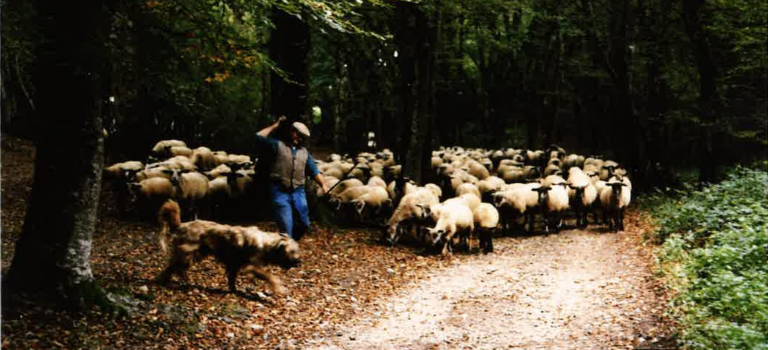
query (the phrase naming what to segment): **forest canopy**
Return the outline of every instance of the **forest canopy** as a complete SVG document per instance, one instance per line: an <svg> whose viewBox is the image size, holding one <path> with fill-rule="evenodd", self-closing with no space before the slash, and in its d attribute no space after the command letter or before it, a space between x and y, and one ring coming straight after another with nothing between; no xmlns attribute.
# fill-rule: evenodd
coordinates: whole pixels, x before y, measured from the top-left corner
<svg viewBox="0 0 768 350"><path fill-rule="evenodd" d="M439 145L540 148L553 142L583 154L604 154L625 160L638 174L663 167L715 167L736 161L750 162L768 143L766 11L765 1L627 1L585 0L573 2L516 0L512 1L333 1L329 0L251 1L171 0L123 1L108 3L109 23L105 37L108 64L102 96L108 159L116 161L144 157L144 151L159 139L175 138L237 152L251 152L253 132L282 114L313 124L315 145L331 147L337 152L352 154L366 149L371 131L379 148L390 148L403 158L415 117L427 128L415 131L435 149ZM36 103L31 75L36 66L35 49L41 42L35 7L26 1L3 1L2 22L2 130L29 135Z"/></svg>

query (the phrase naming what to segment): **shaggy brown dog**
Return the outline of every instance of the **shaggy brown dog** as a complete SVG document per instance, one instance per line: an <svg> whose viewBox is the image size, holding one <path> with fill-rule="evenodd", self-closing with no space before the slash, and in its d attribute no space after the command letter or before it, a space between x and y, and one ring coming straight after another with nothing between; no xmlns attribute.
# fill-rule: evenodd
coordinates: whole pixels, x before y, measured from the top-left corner
<svg viewBox="0 0 768 350"><path fill-rule="evenodd" d="M169 200L161 208L158 214L158 218L162 227L160 242L163 251L167 252L169 241L172 248L172 255L168 265L158 278L159 283L166 285L176 273L185 277L185 273L192 263L211 255L225 265L230 291L236 291L236 280L239 273L247 274L267 281L275 293L282 294L287 292L277 277L262 269L262 266L269 264L278 265L286 269L300 264L299 246L296 241L280 234L262 231L256 227L231 226L203 220L198 220L181 223L179 206L175 201Z"/></svg>

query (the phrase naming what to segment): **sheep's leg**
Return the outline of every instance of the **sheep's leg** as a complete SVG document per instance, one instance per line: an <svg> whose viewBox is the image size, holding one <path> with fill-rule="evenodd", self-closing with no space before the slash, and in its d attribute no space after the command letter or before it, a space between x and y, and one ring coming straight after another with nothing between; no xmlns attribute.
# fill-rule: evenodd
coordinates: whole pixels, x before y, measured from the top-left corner
<svg viewBox="0 0 768 350"><path fill-rule="evenodd" d="M625 208L621 208L619 211L619 216L620 228L623 232L625 228L624 225Z"/></svg>
<svg viewBox="0 0 768 350"><path fill-rule="evenodd" d="M484 233L482 228L481 228L476 229L476 230L478 238L478 249L482 250L484 249L486 245Z"/></svg>
<svg viewBox="0 0 768 350"><path fill-rule="evenodd" d="M533 212L529 212L528 219L528 233L533 233L534 229L535 219L535 215Z"/></svg>
<svg viewBox="0 0 768 350"><path fill-rule="evenodd" d="M451 254L451 250L450 243L447 239L443 244L443 248L441 254L444 256L450 256Z"/></svg>

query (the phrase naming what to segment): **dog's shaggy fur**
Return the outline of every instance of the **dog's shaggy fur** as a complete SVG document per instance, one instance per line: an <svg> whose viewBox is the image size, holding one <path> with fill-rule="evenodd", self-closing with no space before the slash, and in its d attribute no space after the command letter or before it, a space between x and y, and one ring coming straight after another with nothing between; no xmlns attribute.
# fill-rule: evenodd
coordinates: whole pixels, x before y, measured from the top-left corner
<svg viewBox="0 0 768 350"><path fill-rule="evenodd" d="M161 226L160 244L165 253L170 242L172 254L168 265L158 278L158 282L165 285L172 279L173 275L179 274L185 277L185 273L192 263L211 255L225 265L230 291L236 291L236 280L239 273L247 274L267 281L275 293L283 294L287 292L277 277L262 269L264 265L271 264L278 265L286 269L298 265L300 260L298 243L292 239L277 233L265 232L254 226L231 226L203 220L197 220L182 223L180 219L180 209L175 201L169 200L161 207L158 216Z"/></svg>

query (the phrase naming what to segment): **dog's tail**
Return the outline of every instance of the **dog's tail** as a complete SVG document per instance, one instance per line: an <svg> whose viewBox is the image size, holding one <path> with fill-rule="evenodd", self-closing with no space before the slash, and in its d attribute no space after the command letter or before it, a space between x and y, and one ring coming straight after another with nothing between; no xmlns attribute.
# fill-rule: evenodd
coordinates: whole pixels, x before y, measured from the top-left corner
<svg viewBox="0 0 768 350"><path fill-rule="evenodd" d="M168 242L172 239L170 232L179 228L181 224L180 215L180 209L177 202L169 199L161 207L158 213L158 220L161 226L160 239L160 244L163 251L167 253L167 248Z"/></svg>

